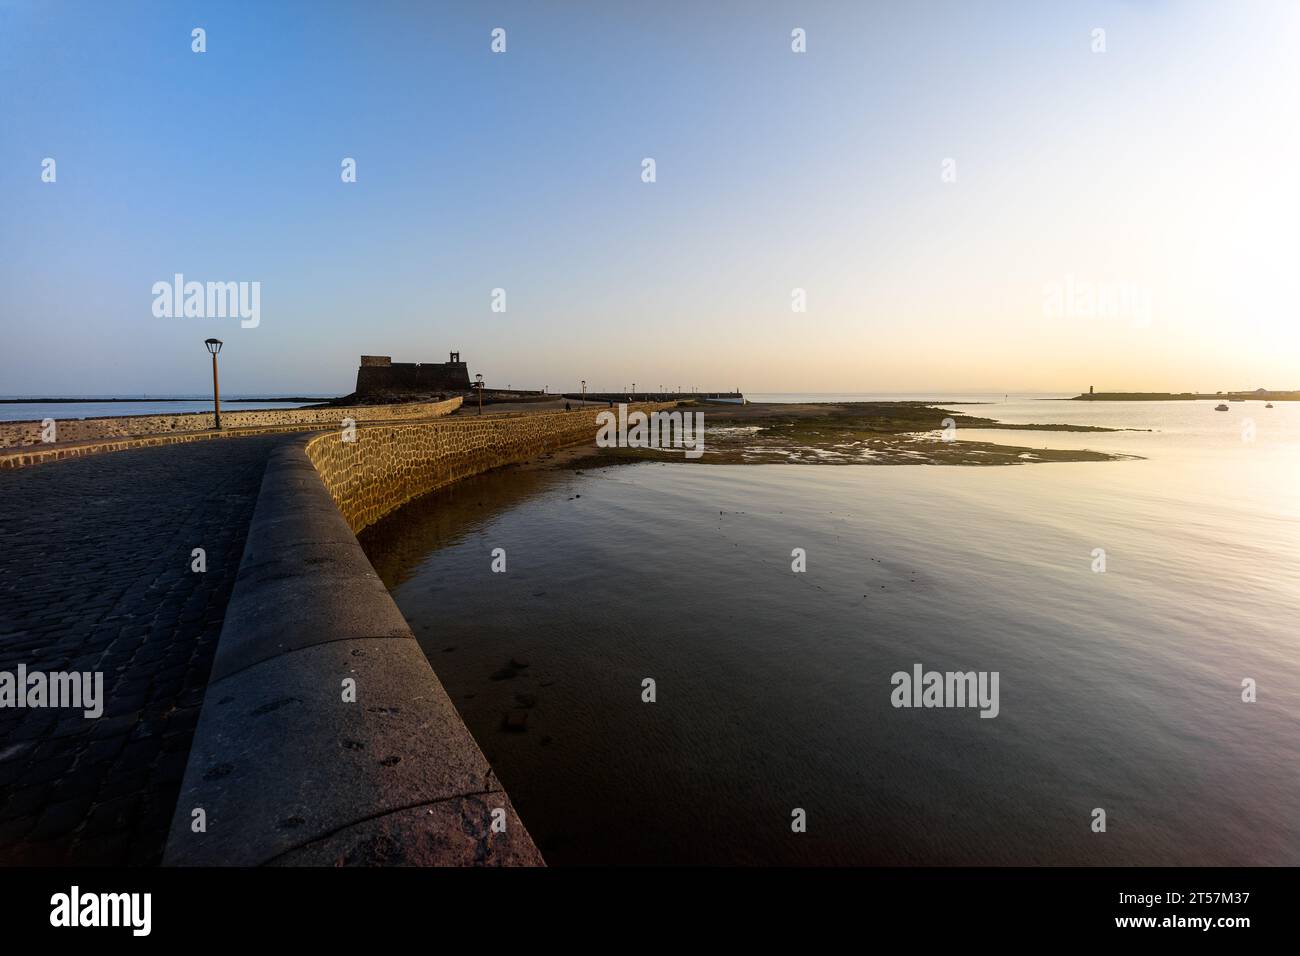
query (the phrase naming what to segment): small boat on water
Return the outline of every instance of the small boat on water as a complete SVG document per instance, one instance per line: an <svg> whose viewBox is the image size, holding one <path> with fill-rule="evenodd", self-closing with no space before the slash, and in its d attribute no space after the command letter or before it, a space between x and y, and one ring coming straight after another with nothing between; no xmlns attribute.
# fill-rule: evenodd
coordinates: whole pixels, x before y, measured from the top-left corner
<svg viewBox="0 0 1300 956"><path fill-rule="evenodd" d="M1230 411L1228 404L1221 403L1215 407L1215 411Z"/></svg>
<svg viewBox="0 0 1300 956"><path fill-rule="evenodd" d="M1265 408L1270 409L1274 408L1273 403L1270 402L1266 403Z"/></svg>

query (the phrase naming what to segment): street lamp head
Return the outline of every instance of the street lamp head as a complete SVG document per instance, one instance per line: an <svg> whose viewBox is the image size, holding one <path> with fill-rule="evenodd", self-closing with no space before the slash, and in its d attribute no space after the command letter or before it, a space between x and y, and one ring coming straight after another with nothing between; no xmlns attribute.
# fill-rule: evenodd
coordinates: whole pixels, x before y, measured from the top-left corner
<svg viewBox="0 0 1300 956"><path fill-rule="evenodd" d="M221 340L214 338L207 338L204 343L207 349L211 354L216 355L221 350L223 343Z"/></svg>

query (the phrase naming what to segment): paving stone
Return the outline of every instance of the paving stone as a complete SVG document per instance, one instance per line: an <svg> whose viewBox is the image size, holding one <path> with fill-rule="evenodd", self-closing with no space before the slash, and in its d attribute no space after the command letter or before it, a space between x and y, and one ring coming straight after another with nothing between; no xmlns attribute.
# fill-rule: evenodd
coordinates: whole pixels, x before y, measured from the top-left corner
<svg viewBox="0 0 1300 956"><path fill-rule="evenodd" d="M83 823L92 801L87 794L76 798L48 804L42 812L35 826L29 835L31 841L42 841L69 834Z"/></svg>
<svg viewBox="0 0 1300 956"><path fill-rule="evenodd" d="M269 453L293 434L139 448L0 471L0 500L5 501L5 519L0 529L0 669L104 671L105 712L97 721L55 710L22 712L21 719L0 721L0 750L28 741L43 744L0 760L0 861L116 864L159 862L186 757L220 629ZM137 803L130 814L96 810L112 797ZM190 552L195 546L207 549L207 572L190 571ZM122 745L132 733L143 748L130 750ZM158 726L136 729L150 715ZM154 812L139 810L145 800ZM94 817L94 833L84 826Z"/></svg>

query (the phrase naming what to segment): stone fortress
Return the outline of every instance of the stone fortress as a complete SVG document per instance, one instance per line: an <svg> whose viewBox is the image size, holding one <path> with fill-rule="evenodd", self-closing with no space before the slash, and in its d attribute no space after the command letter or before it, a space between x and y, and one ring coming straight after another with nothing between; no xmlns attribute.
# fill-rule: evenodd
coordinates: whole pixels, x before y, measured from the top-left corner
<svg viewBox="0 0 1300 956"><path fill-rule="evenodd" d="M422 392L468 392L472 388L466 362L461 361L459 352L450 352L450 361L443 363L393 363L390 356L361 355L354 394L362 396L383 392L417 391Z"/></svg>

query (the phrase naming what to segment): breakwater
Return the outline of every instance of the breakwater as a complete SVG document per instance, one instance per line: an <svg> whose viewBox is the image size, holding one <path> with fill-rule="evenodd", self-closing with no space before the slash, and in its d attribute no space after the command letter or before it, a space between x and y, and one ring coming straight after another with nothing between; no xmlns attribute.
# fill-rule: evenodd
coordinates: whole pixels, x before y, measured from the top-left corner
<svg viewBox="0 0 1300 956"><path fill-rule="evenodd" d="M397 608L360 548L354 532L413 498L457 479L595 437L597 408L586 411L362 426L350 442L339 433L301 437L275 450L269 459L226 615L167 844L165 863L180 865L542 865L542 857Z"/></svg>
<svg viewBox="0 0 1300 956"><path fill-rule="evenodd" d="M472 416L434 423L387 423L358 430L355 441L345 441L338 432L317 436L307 443L306 452L350 527L355 533L413 498L473 474L523 460L544 451L596 437L598 415L607 408L591 406L573 411L476 418ZM649 403L633 406L645 412L672 407L672 403Z"/></svg>
<svg viewBox="0 0 1300 956"><path fill-rule="evenodd" d="M59 445L71 442L181 433L214 429L214 416L211 411L156 415L142 415L54 420L53 443L45 440L47 431L42 420L0 422L0 448ZM347 418L359 423L371 421L424 419L449 414L461 405L461 397L443 401L411 404L316 408L237 410L221 412L223 429L292 426L336 426Z"/></svg>

